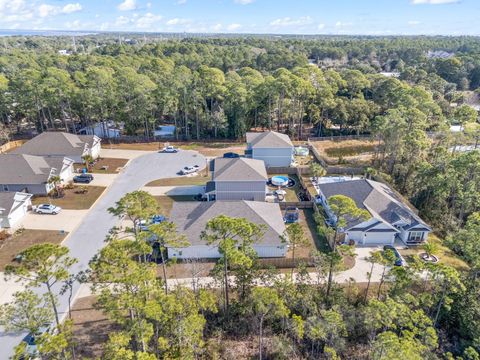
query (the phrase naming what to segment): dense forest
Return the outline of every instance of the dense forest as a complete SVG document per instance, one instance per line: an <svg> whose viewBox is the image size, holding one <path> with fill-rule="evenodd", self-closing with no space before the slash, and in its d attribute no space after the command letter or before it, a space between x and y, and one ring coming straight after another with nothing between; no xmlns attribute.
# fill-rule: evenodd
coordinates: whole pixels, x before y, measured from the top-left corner
<svg viewBox="0 0 480 360"><path fill-rule="evenodd" d="M236 259L229 272L238 278L229 300L223 292L206 289L167 289L150 262L141 261L152 249L139 239L111 238L91 264L91 273L84 276L100 291L99 306L118 329L105 345L104 359L202 359L235 358L235 339L255 338L259 343L257 356L274 359L480 359L480 151L457 152L458 145L479 144L480 126L474 105L480 84L480 38L470 37L259 37L224 38L200 37L169 39L131 35L130 39L102 35L77 37L73 46L71 38L7 37L0 51L0 133L4 140L22 134L54 129L74 132L84 126L104 120L124 123L127 134L149 139L158 124L176 124L178 139L241 139L250 128L276 129L299 139L334 134L369 134L379 144L368 172L392 184L414 204L450 249L469 264L462 271L446 265L395 267L375 286L350 283L342 285L329 281L329 273L336 272L343 248L315 255L319 283L310 282L302 265L295 269L297 281L278 276L273 270L260 269L251 247L256 224L213 218L209 236L221 242L221 231L243 233L242 244L224 243L225 252L214 275L221 285L224 261ZM67 268L73 263L64 248L35 249L30 252L32 268L20 267L25 274L38 272L40 254L46 264ZM70 358L71 330L67 322L59 335L47 341L45 351L53 358ZM33 306L34 294L28 294L3 311L3 322L15 317L18 306ZM387 269L393 262L388 256L377 255L370 261ZM453 134L449 129L452 124L462 125L463 131ZM162 238L167 239L172 229L158 229ZM69 280L68 271L59 277L58 282ZM270 286L255 287L257 278ZM60 55L58 50L68 50L70 55ZM116 210L130 215L125 207Z"/></svg>

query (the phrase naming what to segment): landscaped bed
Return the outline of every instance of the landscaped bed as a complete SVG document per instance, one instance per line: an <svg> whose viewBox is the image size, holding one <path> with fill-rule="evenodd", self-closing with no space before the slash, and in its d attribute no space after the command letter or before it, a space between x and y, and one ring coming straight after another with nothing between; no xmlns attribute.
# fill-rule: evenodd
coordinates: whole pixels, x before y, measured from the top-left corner
<svg viewBox="0 0 480 360"><path fill-rule="evenodd" d="M51 230L42 230L20 229L5 240L0 241L0 271L4 271L6 264L12 264L15 257L22 251L33 245L45 243L52 243L57 244L61 243L67 234L66 232L63 232Z"/></svg>
<svg viewBox="0 0 480 360"><path fill-rule="evenodd" d="M470 267L451 250L449 248L442 244L442 240L433 234L428 235L428 241L437 244L438 250L434 255L438 258L440 263L456 268L458 270L466 270ZM420 259L419 255L426 252L421 246L412 246L412 247L401 249L403 248L398 248L399 253L404 257L407 262L412 262L414 256Z"/></svg>
<svg viewBox="0 0 480 360"><path fill-rule="evenodd" d="M118 170L124 167L128 161L128 159L114 158L100 158L93 166L92 165L88 171L90 173L109 174L113 174L118 173ZM74 168L76 172L81 171L81 169L85 168L85 165L79 164L75 164Z"/></svg>
<svg viewBox="0 0 480 360"><path fill-rule="evenodd" d="M68 210L82 210L89 209L103 192L107 188L98 186L75 186L71 189L64 189L64 196L59 198L52 196L37 196L32 199L32 204L35 205L46 203L50 203L52 204Z"/></svg>

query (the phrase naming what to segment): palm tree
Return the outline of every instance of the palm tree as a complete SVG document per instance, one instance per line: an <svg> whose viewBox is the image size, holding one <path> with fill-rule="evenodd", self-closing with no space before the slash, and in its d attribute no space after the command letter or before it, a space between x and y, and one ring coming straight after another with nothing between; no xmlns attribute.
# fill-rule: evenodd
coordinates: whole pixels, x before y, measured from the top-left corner
<svg viewBox="0 0 480 360"><path fill-rule="evenodd" d="M422 248L425 252L427 256L427 260L431 260L433 256L437 253L439 248L437 244L433 242L430 241L423 244Z"/></svg>
<svg viewBox="0 0 480 360"><path fill-rule="evenodd" d="M56 197L60 196L59 195L59 191L58 186L61 182L61 178L57 175L53 175L55 176L51 176L48 180L48 184L52 184L54 187Z"/></svg>
<svg viewBox="0 0 480 360"><path fill-rule="evenodd" d="M315 162L312 162L310 165L310 172L315 179L316 180L319 178L317 177L322 177L326 175L327 172L325 168L324 168L319 164Z"/></svg>
<svg viewBox="0 0 480 360"><path fill-rule="evenodd" d="M87 154L87 155L82 156L82 161L83 159L84 163L88 170L89 170L90 166L90 164L92 164L94 159L93 158L91 155Z"/></svg>

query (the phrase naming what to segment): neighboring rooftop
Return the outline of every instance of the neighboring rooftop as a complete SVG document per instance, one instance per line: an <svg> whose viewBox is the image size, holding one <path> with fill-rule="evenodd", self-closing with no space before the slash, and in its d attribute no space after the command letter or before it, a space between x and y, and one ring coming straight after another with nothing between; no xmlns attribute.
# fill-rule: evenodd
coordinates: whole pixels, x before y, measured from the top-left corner
<svg viewBox="0 0 480 360"><path fill-rule="evenodd" d="M78 135L61 132L43 132L11 152L14 154L24 154L44 156L52 155L59 156L83 156L86 150L86 143L90 149L93 146L95 137L94 135Z"/></svg>
<svg viewBox="0 0 480 360"><path fill-rule="evenodd" d="M349 197L355 201L357 207L367 210L372 216L382 220L391 225L400 220L404 220L407 223L411 224L410 227L418 225L425 227L429 229L428 225L423 222L413 210L406 205L401 197L386 185L372 180L362 179L354 179L356 180L325 183L320 183L319 187L327 199L334 195L343 195ZM358 221L349 222L348 227L354 226L362 221Z"/></svg>
<svg viewBox="0 0 480 360"><path fill-rule="evenodd" d="M266 170L264 161L255 159L245 158L214 158L213 173L213 181L267 181L268 177Z"/></svg>
<svg viewBox="0 0 480 360"><path fill-rule="evenodd" d="M10 153L0 155L0 169L8 170L0 172L0 184L31 184L46 183L48 180L52 172L52 168L56 169L56 174L59 174L62 169L64 158L62 157L46 157L22 154L14 154Z"/></svg>
<svg viewBox="0 0 480 360"><path fill-rule="evenodd" d="M171 212L170 217L177 227L177 231L186 235L191 245L203 245L206 243L200 239L200 235L210 219L223 215L236 218L244 218L256 224L264 226L264 236L257 244L268 245L279 245L283 243L280 237L285 232L285 227L279 204L253 201L214 201L212 202L175 202Z"/></svg>
<svg viewBox="0 0 480 360"><path fill-rule="evenodd" d="M269 131L265 132L258 133L250 132L246 132L246 139L247 143L251 145L252 148L257 147L262 148L289 147L293 147L293 144L290 139L288 135L283 134L273 131Z"/></svg>
<svg viewBox="0 0 480 360"><path fill-rule="evenodd" d="M26 200L32 196L31 194L15 192L0 192L0 216L4 216L10 214L11 211L16 209L12 209L15 203L19 198L21 199L22 198Z"/></svg>

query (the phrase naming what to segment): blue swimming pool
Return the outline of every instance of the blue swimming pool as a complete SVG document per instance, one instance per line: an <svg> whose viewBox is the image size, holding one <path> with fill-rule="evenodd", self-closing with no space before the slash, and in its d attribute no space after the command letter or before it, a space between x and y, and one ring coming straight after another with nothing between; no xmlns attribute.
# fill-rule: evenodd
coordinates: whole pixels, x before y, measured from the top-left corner
<svg viewBox="0 0 480 360"><path fill-rule="evenodd" d="M268 184L272 186L285 187L291 187L295 185L295 180L287 176L279 175L275 175L270 178Z"/></svg>

